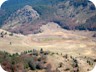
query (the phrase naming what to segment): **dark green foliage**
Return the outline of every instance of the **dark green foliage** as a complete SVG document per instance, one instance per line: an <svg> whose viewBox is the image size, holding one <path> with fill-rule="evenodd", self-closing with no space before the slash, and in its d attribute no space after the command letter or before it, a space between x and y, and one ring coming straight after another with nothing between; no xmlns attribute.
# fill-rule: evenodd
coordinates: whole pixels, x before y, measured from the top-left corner
<svg viewBox="0 0 96 72"><path fill-rule="evenodd" d="M43 49L41 47L40 53L43 53Z"/></svg>
<svg viewBox="0 0 96 72"><path fill-rule="evenodd" d="M13 36L13 33L10 33L9 36Z"/></svg>
<svg viewBox="0 0 96 72"><path fill-rule="evenodd" d="M30 5L31 6L38 11L41 15L49 12L50 11L48 10L52 11L52 9L50 6L54 5L52 4L57 4L59 2L64 0L53 0L55 1L51 0L9 0L5 2L1 7L2 10L5 10L5 14L4 15L0 17L0 23L1 25L4 21L5 20L13 13L19 9L20 9L26 5ZM51 8L51 10L49 9Z"/></svg>

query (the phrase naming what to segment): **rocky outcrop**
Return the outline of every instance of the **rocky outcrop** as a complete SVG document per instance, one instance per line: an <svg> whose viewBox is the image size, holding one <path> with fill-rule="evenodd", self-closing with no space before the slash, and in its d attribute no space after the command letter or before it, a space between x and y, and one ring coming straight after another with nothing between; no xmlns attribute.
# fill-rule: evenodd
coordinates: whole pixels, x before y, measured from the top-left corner
<svg viewBox="0 0 96 72"><path fill-rule="evenodd" d="M22 8L16 11L15 13L11 14L11 15L5 22L2 28L4 29L11 30L21 26L25 24L29 24L33 22L35 20L39 18L39 13L38 15L37 11L34 10L31 6L27 5Z"/></svg>
<svg viewBox="0 0 96 72"><path fill-rule="evenodd" d="M34 0L36 1L31 0L27 1L25 0L18 2L20 1L12 0L15 1L16 5L16 6L12 4L11 7L13 8L7 7L8 5L6 3L9 3L7 2L5 3L2 5L2 9L6 9L4 10L6 14L4 14L4 15L0 17L2 23L2 21L4 21L1 28L5 29L12 32L26 34L34 33L38 33L40 30L40 28L41 26L46 24L50 22L53 22L60 25L62 28L70 30L89 30L96 31L96 9L93 3L87 0L52 0L54 1L46 0ZM10 0L9 4L12 2ZM11 13L13 14L8 14ZM10 13L9 11L10 9ZM7 17L8 15L8 19Z"/></svg>

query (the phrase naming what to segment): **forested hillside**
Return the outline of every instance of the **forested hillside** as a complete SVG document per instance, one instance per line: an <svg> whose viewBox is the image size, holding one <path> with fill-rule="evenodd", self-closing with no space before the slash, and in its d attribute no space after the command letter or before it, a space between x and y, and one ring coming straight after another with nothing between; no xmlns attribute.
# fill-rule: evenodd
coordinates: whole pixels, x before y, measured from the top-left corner
<svg viewBox="0 0 96 72"><path fill-rule="evenodd" d="M61 27L69 30L71 29L74 30L72 29L87 30L85 29L90 30L96 30L96 20L93 19L96 19L96 10L94 4L87 0L9 0L7 1L1 6L0 13L0 22L1 28L8 30L12 32L20 33L20 31L24 31L22 33L26 34L31 33L35 33L39 32L39 30L40 26L41 26L47 23L48 22L53 22L58 23ZM14 14L18 14L18 11L23 9L26 5L31 6L40 16L39 18L33 21L33 20L29 22L25 22L23 23L20 21L19 20L17 24L14 24L14 19L19 18L19 16L17 15L14 16ZM11 26L9 25L12 24L13 26L10 28L5 25ZM17 28L15 25L19 25L20 26ZM26 33L25 30L22 30L25 29L28 31ZM20 11L23 13L26 13L22 11ZM19 31L16 30L18 29L19 27ZM15 29L12 28L15 27ZM23 29L21 28L23 27ZM37 28L34 28L35 27Z"/></svg>

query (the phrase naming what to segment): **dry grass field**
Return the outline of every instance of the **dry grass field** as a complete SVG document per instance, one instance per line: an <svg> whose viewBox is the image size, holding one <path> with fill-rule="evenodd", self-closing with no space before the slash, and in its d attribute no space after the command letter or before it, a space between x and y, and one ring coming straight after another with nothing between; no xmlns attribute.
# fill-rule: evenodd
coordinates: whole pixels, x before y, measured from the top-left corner
<svg viewBox="0 0 96 72"><path fill-rule="evenodd" d="M26 35L26 36L19 34L14 34L11 36L10 37L10 32L7 32L7 34L3 36L5 37L0 37L0 51L6 51L10 53L14 53L18 52L18 53L28 50L36 49L39 50L42 48L46 51L49 51L53 53L53 54L48 56L49 60L50 58L50 63L53 63L53 67L52 67L53 69L58 67L59 63L63 62L61 63L64 65L60 68L57 68L61 71L60 72L70 72L66 70L64 71L64 68L65 70L68 66L69 67L72 69L70 61L71 62L72 60L70 58L71 55L72 57L77 59L78 60L79 68L80 72L87 72L89 68L89 70L91 70L95 63L93 61L95 58L96 60L96 40L95 42L96 37L92 37L92 35L96 32L84 31L72 31L72 30L70 31L64 30L59 26L53 23L48 23L48 24L41 27L42 33ZM64 59L63 56L67 54L68 56L68 60ZM87 60L91 60L91 61L93 64L89 65L87 62ZM1 30L0 31L1 32L5 32L7 31Z"/></svg>

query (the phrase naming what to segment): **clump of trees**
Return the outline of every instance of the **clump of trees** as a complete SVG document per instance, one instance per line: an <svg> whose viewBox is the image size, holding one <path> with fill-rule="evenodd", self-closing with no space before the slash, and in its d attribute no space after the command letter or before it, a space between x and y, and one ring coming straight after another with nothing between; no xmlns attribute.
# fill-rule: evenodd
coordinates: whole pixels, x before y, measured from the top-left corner
<svg viewBox="0 0 96 72"><path fill-rule="evenodd" d="M43 69L47 71L48 69L49 71L49 66L47 64L47 55L49 54L46 50L45 52L42 48L40 51L38 51L34 49L32 50L25 51L20 54L16 53L14 54L10 54L6 52L0 52L0 62L6 71L7 70L9 72L25 72L29 70L42 70Z"/></svg>
<svg viewBox="0 0 96 72"><path fill-rule="evenodd" d="M2 38L6 36L6 35L13 36L13 33L8 33L5 31L1 31L0 34L1 39Z"/></svg>
<svg viewBox="0 0 96 72"><path fill-rule="evenodd" d="M91 60L87 60L87 63L92 66L93 65L93 61Z"/></svg>

